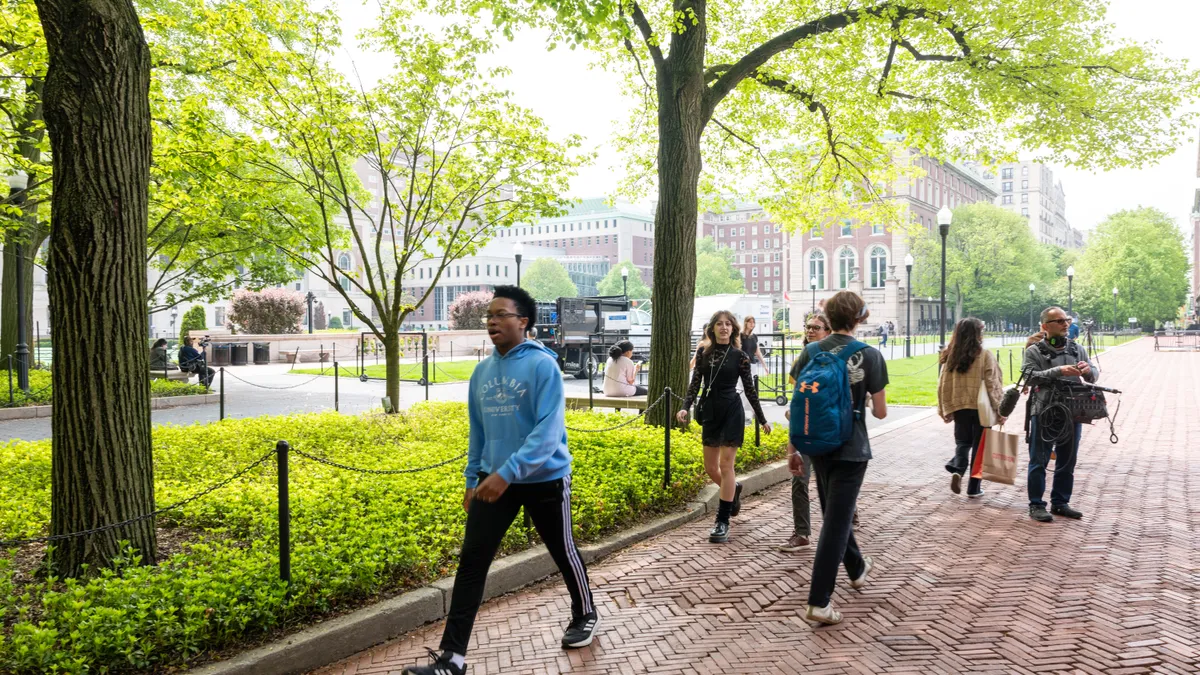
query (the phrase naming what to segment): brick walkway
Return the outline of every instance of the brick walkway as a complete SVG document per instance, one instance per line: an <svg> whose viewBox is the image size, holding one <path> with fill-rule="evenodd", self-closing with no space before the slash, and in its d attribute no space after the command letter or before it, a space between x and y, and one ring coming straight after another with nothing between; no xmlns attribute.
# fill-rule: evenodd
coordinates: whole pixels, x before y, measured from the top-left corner
<svg viewBox="0 0 1200 675"><path fill-rule="evenodd" d="M855 593L841 576L833 601L847 619L840 626L814 629L803 618L813 551L784 555L773 548L791 532L787 487L780 486L748 501L726 546L706 543L707 521L690 524L611 558L591 571L604 628L591 648L563 652L557 643L569 614L569 599L555 579L484 605L468 657L471 674L568 673L959 673L963 672L1200 673L1200 465L1193 450L1200 436L1200 354L1152 353L1152 341L1143 340L1101 357L1102 382L1126 390L1118 424L1121 442L1111 446L1106 428L1085 428L1073 505L1086 513L1084 521L1040 524L1028 520L1023 478L1016 486L986 485L986 497L975 502L950 494L942 465L951 452L951 428L932 418L878 438L860 505L860 545L877 562L868 587ZM439 644L440 622L324 670L320 675L385 674L424 660L424 648Z"/></svg>

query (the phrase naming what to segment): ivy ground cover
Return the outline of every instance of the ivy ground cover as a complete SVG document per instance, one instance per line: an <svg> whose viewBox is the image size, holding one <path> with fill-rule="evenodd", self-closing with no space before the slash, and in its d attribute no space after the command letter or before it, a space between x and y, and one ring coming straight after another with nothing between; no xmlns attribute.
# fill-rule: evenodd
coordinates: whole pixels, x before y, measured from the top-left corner
<svg viewBox="0 0 1200 675"><path fill-rule="evenodd" d="M159 519L160 541L178 541L156 566L139 566L135 555L86 579L61 581L52 574L32 575L29 562L39 560L44 550L35 545L0 551L0 673L85 673L162 671L209 658L215 651L231 648L366 601L382 593L404 590L453 573L465 518L462 508L464 458L425 472L381 476L336 469L293 454L290 462L292 585L289 593L278 579L277 474L271 451L281 438L298 450L351 466L382 470L418 468L453 459L464 453L468 429L465 404L433 402L399 415L351 417L332 413L236 420L186 427L155 428L156 503L166 506L191 496L267 456L266 460L233 483ZM706 484L697 427L672 433L672 483L663 488L663 430L638 423L603 433L568 432L574 460L573 506L576 535L582 541L595 540L612 531L679 506ZM47 532L50 509L50 444L43 442L13 442L0 447L0 540L35 537ZM740 471L782 457L787 431L779 428L754 448L752 433L738 458ZM568 411L568 426L584 429L608 428L629 417ZM536 544L536 534L524 531L519 518L504 540L506 554Z"/></svg>

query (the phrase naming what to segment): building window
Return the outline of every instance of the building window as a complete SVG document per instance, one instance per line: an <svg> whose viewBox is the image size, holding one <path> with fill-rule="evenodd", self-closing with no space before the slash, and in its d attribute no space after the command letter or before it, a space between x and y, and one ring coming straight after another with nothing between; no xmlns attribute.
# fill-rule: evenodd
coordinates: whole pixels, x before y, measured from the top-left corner
<svg viewBox="0 0 1200 675"><path fill-rule="evenodd" d="M818 249L811 252L809 258L809 279L808 281L811 285L811 279L816 278L816 287L822 289L826 288L825 269L826 256L822 250Z"/></svg>
<svg viewBox="0 0 1200 675"><path fill-rule="evenodd" d="M1002 192L1013 192L1013 184L1010 180L1002 183Z"/></svg>
<svg viewBox="0 0 1200 675"><path fill-rule="evenodd" d="M344 327L348 328L353 326L353 314L351 310L347 309L343 310L342 317L342 322Z"/></svg>
<svg viewBox="0 0 1200 675"><path fill-rule="evenodd" d="M1013 170L1010 166L1009 168L1002 168L1002 178L1009 179L1013 178Z"/></svg>
<svg viewBox="0 0 1200 675"><path fill-rule="evenodd" d="M757 281L753 281L752 284L752 291L756 293L759 289L759 285Z"/></svg>
<svg viewBox="0 0 1200 675"><path fill-rule="evenodd" d="M758 232L758 230L757 226L752 226L751 229L751 235L753 236L757 236Z"/></svg>
<svg viewBox="0 0 1200 675"><path fill-rule="evenodd" d="M840 228L840 237L848 237L852 235L853 226L851 220L847 219L843 219Z"/></svg>
<svg viewBox="0 0 1200 675"><path fill-rule="evenodd" d="M852 279L854 264L855 266L855 254L850 248L845 248L839 253L838 262L838 275L839 289L847 289Z"/></svg>
<svg viewBox="0 0 1200 675"><path fill-rule="evenodd" d="M745 240L741 240L740 242L739 240L739 249L741 250L745 250L746 246L744 245L746 244Z"/></svg>
<svg viewBox="0 0 1200 675"><path fill-rule="evenodd" d="M1002 204L1012 204L1013 202L1012 195L1003 195L1002 198Z"/></svg>
<svg viewBox="0 0 1200 675"><path fill-rule="evenodd" d="M718 231L718 237L724 238L722 237L726 236L724 234L724 228L719 228Z"/></svg>
<svg viewBox="0 0 1200 675"><path fill-rule="evenodd" d="M746 229L744 226L740 228L740 235L744 236L746 233Z"/></svg>
<svg viewBox="0 0 1200 675"><path fill-rule="evenodd" d="M882 235L886 233L885 225L881 223L873 223L872 226L872 235Z"/></svg>
<svg viewBox="0 0 1200 675"><path fill-rule="evenodd" d="M870 288L883 288L886 282L887 254L886 250L882 247L877 246L872 249L870 253Z"/></svg>
<svg viewBox="0 0 1200 675"><path fill-rule="evenodd" d="M757 267L753 267L752 270L752 277L756 277L755 278L759 276L759 270Z"/></svg>
<svg viewBox="0 0 1200 675"><path fill-rule="evenodd" d="M779 266L775 266L774 269L774 276L777 277L781 277L781 267Z"/></svg>
<svg viewBox="0 0 1200 675"><path fill-rule="evenodd" d="M781 282L777 280L774 283L774 290L776 291L780 291L781 289Z"/></svg>
<svg viewBox="0 0 1200 675"><path fill-rule="evenodd" d="M216 326L221 328L225 327L226 319L226 310L224 306L214 308L214 322Z"/></svg>
<svg viewBox="0 0 1200 675"><path fill-rule="evenodd" d="M1021 167L1021 175L1024 176L1028 176L1029 174L1029 167L1026 165Z"/></svg>
<svg viewBox="0 0 1200 675"><path fill-rule="evenodd" d="M479 266L480 265L476 264L474 266L474 270L475 276L479 276Z"/></svg>
<svg viewBox="0 0 1200 675"><path fill-rule="evenodd" d="M1028 193L1023 193L1021 196L1021 203L1028 203L1029 201L1029 197Z"/></svg>
<svg viewBox="0 0 1200 675"><path fill-rule="evenodd" d="M1029 218L1030 212L1028 207L1022 207L1021 210L1021 215Z"/></svg>

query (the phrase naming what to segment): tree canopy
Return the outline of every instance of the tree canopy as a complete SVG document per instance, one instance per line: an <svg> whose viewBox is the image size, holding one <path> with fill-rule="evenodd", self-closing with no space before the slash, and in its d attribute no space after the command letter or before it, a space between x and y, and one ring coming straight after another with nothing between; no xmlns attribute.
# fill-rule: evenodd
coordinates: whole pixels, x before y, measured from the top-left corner
<svg viewBox="0 0 1200 675"><path fill-rule="evenodd" d="M578 297L578 288L563 265L553 258L544 257L535 259L522 273L521 282L521 287L528 291L537 301L553 301L560 297Z"/></svg>
<svg viewBox="0 0 1200 675"><path fill-rule="evenodd" d="M600 296L613 295L621 295L625 292L626 282L622 277L622 270L628 270L627 286L629 298L638 299L649 299L651 294L650 288L642 281L641 274L637 267L629 260L612 267L606 275L597 285L597 291Z"/></svg>
<svg viewBox="0 0 1200 675"><path fill-rule="evenodd" d="M733 266L734 254L731 249L723 249L717 246L715 240L710 237L705 237L699 241L697 248L697 270L695 288L695 297L720 294L745 293L746 291L742 274Z"/></svg>

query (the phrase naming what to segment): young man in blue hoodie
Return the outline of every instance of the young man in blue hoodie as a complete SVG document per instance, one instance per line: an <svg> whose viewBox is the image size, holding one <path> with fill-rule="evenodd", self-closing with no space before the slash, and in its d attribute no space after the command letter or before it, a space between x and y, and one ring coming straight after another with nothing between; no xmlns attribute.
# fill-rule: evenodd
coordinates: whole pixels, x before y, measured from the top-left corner
<svg viewBox="0 0 1200 675"><path fill-rule="evenodd" d="M585 566L573 539L570 498L572 460L567 447L563 382L555 354L538 342L524 338L536 315L536 303L525 290L511 286L498 286L484 320L496 350L476 367L470 381L468 402L470 429L464 508L468 512L463 546L440 650L432 665L406 667L401 673L416 675L464 675L465 657L477 612L482 602L487 573L503 537L522 506L526 510L562 574L571 596L573 617L561 641L564 648L580 648L591 643L599 624Z"/></svg>

